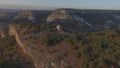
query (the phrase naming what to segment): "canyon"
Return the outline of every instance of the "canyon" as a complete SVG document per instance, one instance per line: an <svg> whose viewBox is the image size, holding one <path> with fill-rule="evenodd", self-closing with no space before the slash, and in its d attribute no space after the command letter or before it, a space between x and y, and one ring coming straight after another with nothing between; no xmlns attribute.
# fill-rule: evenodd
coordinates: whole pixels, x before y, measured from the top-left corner
<svg viewBox="0 0 120 68"><path fill-rule="evenodd" d="M113 35L119 36L119 34L115 32L115 34L114 34L114 30L118 30L118 32L120 28L119 21L120 23L120 18L119 11L99 10L85 10L65 9L56 9L58 10L50 11L31 11L29 10L16 12L8 18L6 14L0 16L2 18L10 22L8 23L0 22L0 38L3 38L7 36L8 35L14 36L16 40L17 43L21 49L21 51L27 55L31 60L32 63L34 64L35 68L79 68L86 63L86 66L91 66L91 64L88 65L87 62L84 62L82 65L82 61L85 61L83 58L83 57L87 55L81 52L85 52L86 52L88 47L88 52L93 50L90 50L89 46L85 46L88 45L89 45L90 42L94 37L90 39L90 36L88 35L95 36L91 34L95 32L97 32L95 34L100 36L104 35L104 32L99 33L98 31L104 31L105 29L107 33L108 32L108 35L111 35L113 31ZM94 60L95 54L93 57L88 60L85 60L90 62ZM81 34L78 36L77 37L76 32L81 32L77 34ZM103 47L99 49L104 49L104 48L104 46L100 46ZM119 67L117 65L117 64L113 66ZM97 39L101 40L100 37L98 36L99 38ZM69 39L70 43L67 42ZM81 49L79 48L83 47L83 49ZM110 33L109 31L110 29L111 31ZM98 43L93 42L96 44ZM95 39L97 37L96 35ZM114 37L115 36L111 37L114 38ZM115 41L117 40L115 39L114 39ZM82 34L83 31L83 36ZM107 36L106 34L105 37ZM24 17L24 21L23 19ZM79 43L78 41L79 39Z"/></svg>

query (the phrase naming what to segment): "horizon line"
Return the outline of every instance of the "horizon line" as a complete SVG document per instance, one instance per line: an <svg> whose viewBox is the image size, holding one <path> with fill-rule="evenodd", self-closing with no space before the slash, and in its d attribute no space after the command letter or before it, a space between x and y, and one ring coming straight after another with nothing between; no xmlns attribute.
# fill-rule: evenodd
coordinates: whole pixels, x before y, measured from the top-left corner
<svg viewBox="0 0 120 68"><path fill-rule="evenodd" d="M31 6L17 5L10 5L12 6L6 5L0 5L0 9L10 9L23 10L49 10L62 9L71 9L84 10L120 10L120 9L116 9L108 8L76 8L78 7L75 8L70 7L72 8L69 7L54 7L40 6L41 7L37 6Z"/></svg>

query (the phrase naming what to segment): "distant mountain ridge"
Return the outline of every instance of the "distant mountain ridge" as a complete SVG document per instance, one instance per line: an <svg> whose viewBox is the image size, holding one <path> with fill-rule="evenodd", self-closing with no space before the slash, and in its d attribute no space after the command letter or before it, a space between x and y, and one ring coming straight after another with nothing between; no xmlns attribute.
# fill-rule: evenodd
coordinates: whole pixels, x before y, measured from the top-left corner
<svg viewBox="0 0 120 68"><path fill-rule="evenodd" d="M120 23L120 10L98 10L82 9L84 10L80 9L68 9L65 8L61 9L57 9L52 11L42 10L26 10L10 9L0 9L0 15L1 19L0 19L2 23L11 22L29 22L31 21L25 21L29 19L33 21L31 22L37 23L43 22L47 23L46 22L50 24L50 23L57 24L61 25L63 29L71 32L89 31L92 32L90 31L95 31L106 30L115 29L119 28L118 24ZM27 15L23 12L28 11L29 15ZM17 16L17 20L15 19ZM22 16L21 14L22 12ZM24 19L21 19L22 18Z"/></svg>
<svg viewBox="0 0 120 68"><path fill-rule="evenodd" d="M0 12L17 12L21 10L19 9L6 9L0 8Z"/></svg>

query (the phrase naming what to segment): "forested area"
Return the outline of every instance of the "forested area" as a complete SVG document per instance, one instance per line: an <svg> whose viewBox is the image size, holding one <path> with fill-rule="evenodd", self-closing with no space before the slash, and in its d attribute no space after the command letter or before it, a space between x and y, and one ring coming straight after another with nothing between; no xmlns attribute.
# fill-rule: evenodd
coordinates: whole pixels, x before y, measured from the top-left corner
<svg viewBox="0 0 120 68"><path fill-rule="evenodd" d="M77 33L72 35L72 36L67 38L66 41L67 41L72 44L75 50L79 50L80 51L79 56L76 56L81 59L79 61L81 66L83 66L80 68L119 68L120 66L120 33L115 31L100 31L102 32L88 33L81 33L77 34Z"/></svg>
<svg viewBox="0 0 120 68"><path fill-rule="evenodd" d="M15 38L13 37L15 36L7 36L1 39L0 40L0 68L30 68L28 67L32 68L31 62L27 59L26 58L22 51L20 49L16 42Z"/></svg>

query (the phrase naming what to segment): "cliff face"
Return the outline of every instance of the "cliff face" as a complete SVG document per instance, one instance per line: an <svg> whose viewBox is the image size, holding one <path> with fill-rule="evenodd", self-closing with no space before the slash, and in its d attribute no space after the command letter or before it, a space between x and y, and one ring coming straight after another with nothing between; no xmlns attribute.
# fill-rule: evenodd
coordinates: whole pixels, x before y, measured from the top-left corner
<svg viewBox="0 0 120 68"><path fill-rule="evenodd" d="M102 10L104 11L100 10L102 11L98 10L83 10L67 9L58 9L54 11L47 17L46 21L49 23L56 23L62 25L62 26L65 30L74 32L77 31L77 32L84 31L94 31L107 30L116 29L116 25L120 22L120 18L119 11L112 11Z"/></svg>
<svg viewBox="0 0 120 68"><path fill-rule="evenodd" d="M30 11L26 10L24 11L20 11L17 16L14 17L14 19L22 19L20 18L25 19L29 21L33 21L34 19L33 13Z"/></svg>
<svg viewBox="0 0 120 68"><path fill-rule="evenodd" d="M30 56L33 61L34 64L36 68L66 68L67 61L66 63L62 58L58 57L55 57L48 52L47 50L43 49L37 45L35 45L31 43L26 40L25 41L25 37L19 34L18 31L15 26L11 25L9 27L9 31L10 35L14 35L16 39L17 42L23 50L23 52Z"/></svg>
<svg viewBox="0 0 120 68"><path fill-rule="evenodd" d="M51 22L57 19L62 20L71 20L72 18L66 10L54 10L56 11L52 11L54 12L48 16L47 21L47 22Z"/></svg>
<svg viewBox="0 0 120 68"><path fill-rule="evenodd" d="M88 22L83 18L77 14L74 14L78 12L76 11L72 11L64 9L59 9L54 11L53 12L53 13L48 16L47 21L49 23L57 22L56 23L61 25L62 25L62 26L65 30L75 32L76 31L80 31L85 30L83 31L92 29L93 25Z"/></svg>

